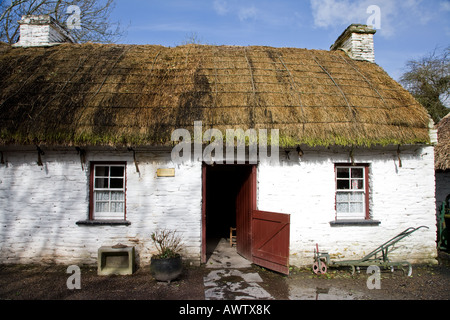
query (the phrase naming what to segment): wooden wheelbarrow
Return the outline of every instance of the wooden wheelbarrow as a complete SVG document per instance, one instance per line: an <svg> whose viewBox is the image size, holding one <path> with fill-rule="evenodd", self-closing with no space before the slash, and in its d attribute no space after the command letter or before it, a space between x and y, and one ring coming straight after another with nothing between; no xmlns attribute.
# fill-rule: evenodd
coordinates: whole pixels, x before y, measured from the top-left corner
<svg viewBox="0 0 450 320"><path fill-rule="evenodd" d="M393 273L395 267L400 268L405 274L407 269L407 275L411 277L412 271L412 265L407 261L397 261L399 262L390 261L388 255L390 248L394 246L398 242L421 228L429 228L426 226L421 226L416 228L410 227L406 229L394 237L387 241L359 260L353 260L331 261L328 253L323 252L319 252L318 245L317 243L314 253L314 259L313 270L316 274L320 273L324 275L327 271L327 266L343 267L347 266L351 267L352 275L355 273L355 270L363 266L369 266L373 265L386 268L390 268Z"/></svg>

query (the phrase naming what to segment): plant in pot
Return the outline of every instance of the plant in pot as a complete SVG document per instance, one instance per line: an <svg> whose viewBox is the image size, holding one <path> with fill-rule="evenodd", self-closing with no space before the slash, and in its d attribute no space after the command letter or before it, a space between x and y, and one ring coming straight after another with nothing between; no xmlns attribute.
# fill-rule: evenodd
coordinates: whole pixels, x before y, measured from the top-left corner
<svg viewBox="0 0 450 320"><path fill-rule="evenodd" d="M169 282L177 278L182 273L182 258L180 254L182 247L181 238L175 230L165 230L158 230L151 234L151 238L158 252L158 254L152 256L150 268L151 274L156 280Z"/></svg>

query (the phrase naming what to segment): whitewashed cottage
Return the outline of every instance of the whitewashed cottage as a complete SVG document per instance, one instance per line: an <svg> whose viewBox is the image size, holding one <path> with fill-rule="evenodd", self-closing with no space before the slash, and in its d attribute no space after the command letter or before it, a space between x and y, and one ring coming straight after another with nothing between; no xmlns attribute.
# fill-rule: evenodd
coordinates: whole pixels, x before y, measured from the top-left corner
<svg viewBox="0 0 450 320"><path fill-rule="evenodd" d="M120 243L135 247L137 264L148 265L155 250L149 236L158 228L176 229L184 238L184 261L196 264L206 262L207 242L216 237L228 237L230 227L236 227L237 251L252 262L287 274L289 265L311 266L316 243L334 259L358 258L408 227L427 226L400 243L390 254L392 259L406 259L413 263L436 263L436 228L434 158L433 145L436 139L428 114L417 101L374 62L373 36L375 31L363 25L352 25L346 29L329 51L292 48L190 45L171 48L153 45L75 44L51 18L40 16L21 20L21 40L15 45L0 44L0 263L35 263L96 264L98 247ZM256 131L259 144L264 141L262 134L266 129L268 141L280 145L265 149L258 144L257 159L248 136L245 154L237 153L232 161L221 161L219 132L224 140L231 139L251 129ZM174 161L173 152L183 143L171 135L178 128L188 132L192 155L184 155L181 161ZM216 147L209 162L194 152L201 140L204 151ZM44 30L61 35L33 37Z"/></svg>

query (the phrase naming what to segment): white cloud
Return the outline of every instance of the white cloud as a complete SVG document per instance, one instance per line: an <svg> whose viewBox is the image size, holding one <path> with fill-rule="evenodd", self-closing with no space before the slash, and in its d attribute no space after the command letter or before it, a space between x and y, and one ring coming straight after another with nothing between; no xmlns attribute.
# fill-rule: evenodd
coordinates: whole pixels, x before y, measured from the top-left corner
<svg viewBox="0 0 450 320"><path fill-rule="evenodd" d="M253 6L249 7L242 7L238 9L238 16L240 21L243 21L257 18L257 9Z"/></svg>
<svg viewBox="0 0 450 320"><path fill-rule="evenodd" d="M315 26L320 27L326 28L335 24L340 24L344 23L347 24L351 21L355 20L355 14L358 15L356 10L350 10L352 4L347 0L336 1L334 0L311 0L311 5Z"/></svg>
<svg viewBox="0 0 450 320"><path fill-rule="evenodd" d="M450 1L442 1L440 4L440 10L450 12Z"/></svg>
<svg viewBox="0 0 450 320"><path fill-rule="evenodd" d="M311 8L315 26L321 28L328 28L337 25L348 25L352 23L359 23L366 24L372 13L367 13L367 8L372 5L376 5L380 8L381 18L381 27L379 31L380 34L387 37L394 35L397 28L403 28L419 24L424 25L433 19L433 13L429 6L427 8L422 0L365 0L361 1L349 0L310 0ZM448 2L442 2L441 7L447 8Z"/></svg>
<svg viewBox="0 0 450 320"><path fill-rule="evenodd" d="M256 22L268 25L275 26L288 25L289 19L293 19L293 15L294 14L285 9L289 7L283 0L279 3L269 0L251 1L233 0L214 0L212 7L215 13L222 16L226 16L236 18L241 22Z"/></svg>
<svg viewBox="0 0 450 320"><path fill-rule="evenodd" d="M258 14L258 9L254 5L248 6L250 5L244 6L245 2L241 1L233 0L214 0L213 4L213 8L216 13L223 16L229 14L237 16L240 21L244 21L249 20L256 19Z"/></svg>
<svg viewBox="0 0 450 320"><path fill-rule="evenodd" d="M223 0L215 0L213 3L213 7L216 13L220 15L226 15L229 11L228 5L227 1Z"/></svg>

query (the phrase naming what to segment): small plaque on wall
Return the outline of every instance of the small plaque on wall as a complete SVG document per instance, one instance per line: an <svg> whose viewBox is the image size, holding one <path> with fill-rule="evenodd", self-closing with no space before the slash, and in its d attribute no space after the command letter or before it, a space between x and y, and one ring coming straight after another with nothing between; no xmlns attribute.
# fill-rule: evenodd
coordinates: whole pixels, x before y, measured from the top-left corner
<svg viewBox="0 0 450 320"><path fill-rule="evenodd" d="M173 168L161 168L157 169L157 176L160 177L174 177L175 175L175 169Z"/></svg>

